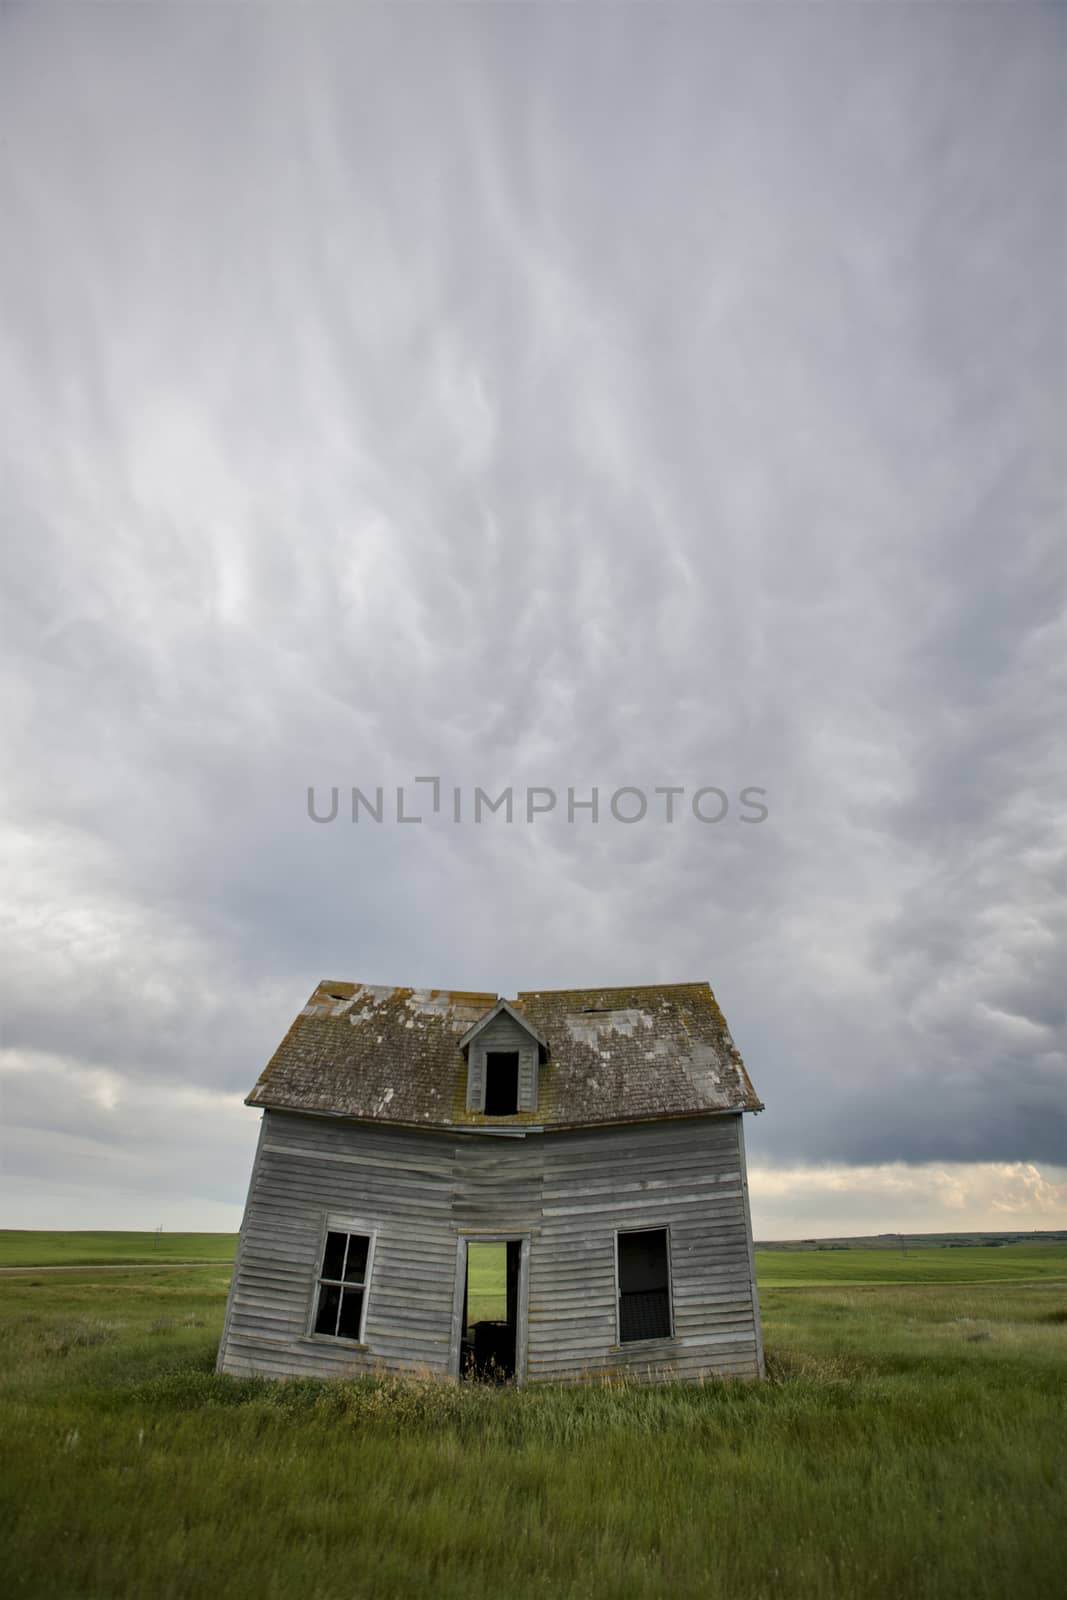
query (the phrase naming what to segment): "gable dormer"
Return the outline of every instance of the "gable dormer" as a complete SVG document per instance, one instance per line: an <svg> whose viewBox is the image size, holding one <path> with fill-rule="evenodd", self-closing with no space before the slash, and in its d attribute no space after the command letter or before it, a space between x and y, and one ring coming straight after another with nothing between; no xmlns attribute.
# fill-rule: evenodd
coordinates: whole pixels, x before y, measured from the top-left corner
<svg viewBox="0 0 1067 1600"><path fill-rule="evenodd" d="M464 1036L459 1045L467 1057L466 1111L494 1117L537 1111L539 1064L548 1057L548 1044L526 1019L505 1000L500 999Z"/></svg>

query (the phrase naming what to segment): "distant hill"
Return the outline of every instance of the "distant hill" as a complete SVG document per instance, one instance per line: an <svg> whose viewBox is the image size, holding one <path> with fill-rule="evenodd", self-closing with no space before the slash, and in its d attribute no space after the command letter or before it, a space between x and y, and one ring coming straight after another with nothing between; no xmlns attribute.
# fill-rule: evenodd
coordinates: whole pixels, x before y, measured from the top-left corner
<svg viewBox="0 0 1067 1600"><path fill-rule="evenodd" d="M870 1236L849 1236L783 1240L756 1240L756 1248L765 1251L797 1252L822 1250L879 1249L895 1251L911 1248L995 1248L999 1246L1027 1244L1067 1244L1067 1230L1025 1230L996 1232L924 1233L893 1233Z"/></svg>

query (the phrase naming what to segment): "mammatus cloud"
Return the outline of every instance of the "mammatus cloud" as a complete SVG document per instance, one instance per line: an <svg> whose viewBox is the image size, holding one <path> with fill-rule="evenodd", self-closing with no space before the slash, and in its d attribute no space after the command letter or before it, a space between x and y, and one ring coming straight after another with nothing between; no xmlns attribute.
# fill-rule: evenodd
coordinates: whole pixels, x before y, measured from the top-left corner
<svg viewBox="0 0 1067 1600"><path fill-rule="evenodd" d="M191 1210L237 1203L252 1141L235 1107L319 977L492 989L710 978L768 1110L749 1130L755 1169L925 1172L932 1217L949 1208L937 1172L989 1170L966 1191L985 1217L1003 1165L1066 1163L1062 982L1063 585L1056 538L1063 383L1059 21L1046 7L551 12L528 8L225 13L5 13L0 68L7 131L0 196L18 246L0 263L3 569L4 828L3 1169L34 1195L142 1194L145 1175ZM306 789L404 783L420 772L466 787L763 786L770 814L760 827L574 824L383 827L308 821ZM864 1213L863 1185L816 1194L797 1176L795 1205L824 1204L837 1232ZM910 1190L879 1187L903 1212Z"/></svg>

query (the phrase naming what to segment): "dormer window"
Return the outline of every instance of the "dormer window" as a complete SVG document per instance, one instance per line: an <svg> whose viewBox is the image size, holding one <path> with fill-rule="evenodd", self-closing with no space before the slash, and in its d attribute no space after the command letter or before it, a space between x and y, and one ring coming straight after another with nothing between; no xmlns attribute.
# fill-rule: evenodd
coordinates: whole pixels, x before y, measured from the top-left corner
<svg viewBox="0 0 1067 1600"><path fill-rule="evenodd" d="M501 1000L464 1035L460 1045L467 1058L466 1111L490 1118L504 1118L537 1111L540 1063L548 1057L548 1044L525 1018L506 1001Z"/></svg>
<svg viewBox="0 0 1067 1600"><path fill-rule="evenodd" d="M488 1116L505 1116L515 1114L519 1109L519 1051L488 1051L485 1060L485 1094L484 1113Z"/></svg>

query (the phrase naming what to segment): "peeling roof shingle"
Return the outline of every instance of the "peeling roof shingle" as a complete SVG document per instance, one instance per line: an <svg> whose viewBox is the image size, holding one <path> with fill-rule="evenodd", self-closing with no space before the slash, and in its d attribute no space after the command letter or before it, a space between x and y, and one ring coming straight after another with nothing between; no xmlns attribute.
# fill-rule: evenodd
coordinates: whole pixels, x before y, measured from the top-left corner
<svg viewBox="0 0 1067 1600"><path fill-rule="evenodd" d="M322 981L294 1022L246 1101L249 1105L372 1121L439 1128L518 1127L556 1128L763 1109L708 983L579 990L520 992L510 1003L548 1043L548 1058L540 1068L538 1110L503 1119L466 1111L466 1060L459 1043L471 1026L498 1004L496 994L402 988Z"/></svg>

